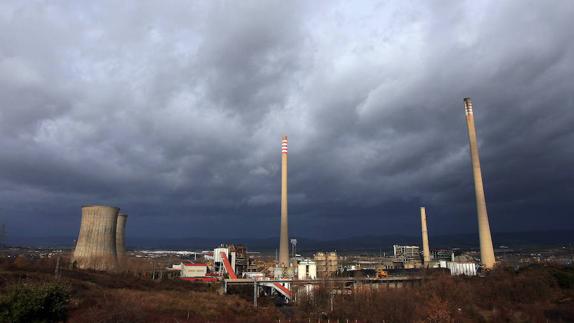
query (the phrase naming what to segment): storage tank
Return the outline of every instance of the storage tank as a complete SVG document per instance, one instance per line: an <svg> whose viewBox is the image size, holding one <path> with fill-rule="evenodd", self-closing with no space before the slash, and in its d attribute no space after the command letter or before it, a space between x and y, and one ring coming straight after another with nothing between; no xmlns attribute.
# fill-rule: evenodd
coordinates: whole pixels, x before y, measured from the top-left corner
<svg viewBox="0 0 574 323"><path fill-rule="evenodd" d="M117 268L116 236L117 221L119 209L114 207L99 205L82 206L82 217L80 230L73 256L73 261L78 268L85 269L91 269L105 271L113 270Z"/></svg>

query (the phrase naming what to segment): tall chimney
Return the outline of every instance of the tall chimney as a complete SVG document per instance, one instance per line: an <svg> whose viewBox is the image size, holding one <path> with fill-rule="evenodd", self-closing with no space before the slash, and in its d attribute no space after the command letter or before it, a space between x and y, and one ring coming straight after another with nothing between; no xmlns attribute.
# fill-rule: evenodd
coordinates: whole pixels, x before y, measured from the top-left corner
<svg viewBox="0 0 574 323"><path fill-rule="evenodd" d="M476 130L475 126L471 99L467 97L468 98L464 98L465 110L469 139L475 189L477 212L479 229L481 264L486 269L492 269L495 263L495 259L489 223L486 206L484 190L481 172L477 140Z"/></svg>
<svg viewBox="0 0 574 323"><path fill-rule="evenodd" d="M430 263L430 253L428 236L427 227L426 215L426 211L425 207L420 207L421 224L422 234L423 252L423 256L424 266L427 268Z"/></svg>
<svg viewBox="0 0 574 323"><path fill-rule="evenodd" d="M279 260L279 265L282 267L289 267L289 252L288 229L288 210L287 201L288 197L287 184L287 177L288 171L287 167L288 159L288 141L287 136L282 136L282 146L281 150L282 154L282 166L281 189L281 224L280 237Z"/></svg>

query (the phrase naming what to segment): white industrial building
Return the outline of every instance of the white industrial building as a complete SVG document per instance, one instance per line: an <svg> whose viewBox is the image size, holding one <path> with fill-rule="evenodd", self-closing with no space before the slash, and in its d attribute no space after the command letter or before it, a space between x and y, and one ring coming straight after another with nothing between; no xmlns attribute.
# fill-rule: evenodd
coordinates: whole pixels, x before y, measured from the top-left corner
<svg viewBox="0 0 574 323"><path fill-rule="evenodd" d="M181 277L188 278L204 277L207 275L208 265L206 264L199 264L183 263L181 266Z"/></svg>
<svg viewBox="0 0 574 323"><path fill-rule="evenodd" d="M469 276L477 276L477 264L473 263L466 263L452 262L441 260L439 262L439 268L448 268L452 276L464 275Z"/></svg>
<svg viewBox="0 0 574 323"><path fill-rule="evenodd" d="M393 245L394 258L395 257L396 258L408 260L415 260L420 259L420 250L419 246L409 246Z"/></svg>
<svg viewBox="0 0 574 323"><path fill-rule="evenodd" d="M307 259L305 260L300 261L298 265L297 276L299 280L312 279L316 279L317 277L317 266L315 262L311 260Z"/></svg>

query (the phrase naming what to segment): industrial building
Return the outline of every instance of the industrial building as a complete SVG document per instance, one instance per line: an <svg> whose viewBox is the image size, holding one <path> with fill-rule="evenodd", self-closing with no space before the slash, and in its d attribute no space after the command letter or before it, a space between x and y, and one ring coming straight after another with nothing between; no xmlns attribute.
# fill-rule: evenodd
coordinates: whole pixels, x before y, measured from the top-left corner
<svg viewBox="0 0 574 323"><path fill-rule="evenodd" d="M477 264L468 262L466 263L455 262L440 260L438 264L437 268L447 268L450 272L452 276L466 275L467 276L477 276Z"/></svg>
<svg viewBox="0 0 574 323"><path fill-rule="evenodd" d="M453 250L447 249L440 249L436 250L433 250L432 253L431 257L435 262L441 260L450 261L454 261L455 257L455 253Z"/></svg>
<svg viewBox="0 0 574 323"><path fill-rule="evenodd" d="M420 260L420 250L419 246L411 246L393 245L393 252L394 256L396 259L405 260Z"/></svg>
<svg viewBox="0 0 574 323"><path fill-rule="evenodd" d="M231 251L235 253L235 269L237 273L242 274L247 272L251 272L256 271L253 262L253 258L248 257L247 249L244 245L236 244L238 245L232 244L228 246Z"/></svg>
<svg viewBox="0 0 574 323"><path fill-rule="evenodd" d="M253 263L253 259L247 255L247 248L242 245L236 245L232 244L228 245L223 244L213 250L213 269L215 274L222 275L228 271L226 271L224 258L226 258L235 274L242 276L244 273L257 271Z"/></svg>
<svg viewBox="0 0 574 323"><path fill-rule="evenodd" d="M316 279L317 277L317 266L315 262L311 260L307 259L305 260L300 261L297 267L297 277L299 280L312 279Z"/></svg>
<svg viewBox="0 0 574 323"><path fill-rule="evenodd" d="M236 258L235 251L231 251L228 247L222 245L222 246L214 249L214 255L213 253L214 260L213 265L214 273L219 274L217 275L222 275L229 271L225 267L225 261L229 262L231 269L235 272L235 263Z"/></svg>
<svg viewBox="0 0 574 323"><path fill-rule="evenodd" d="M332 277L338 270L338 257L336 252L317 252L314 256L313 260L316 264L317 276L320 278L325 278Z"/></svg>
<svg viewBox="0 0 574 323"><path fill-rule="evenodd" d="M191 278L206 277L208 272L208 265L206 264L184 263L182 263L180 268L181 270L181 277L186 278Z"/></svg>

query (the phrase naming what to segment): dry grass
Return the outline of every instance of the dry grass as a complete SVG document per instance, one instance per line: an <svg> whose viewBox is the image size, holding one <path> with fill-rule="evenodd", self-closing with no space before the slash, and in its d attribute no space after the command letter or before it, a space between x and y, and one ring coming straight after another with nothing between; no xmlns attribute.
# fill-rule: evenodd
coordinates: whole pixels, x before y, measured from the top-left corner
<svg viewBox="0 0 574 323"><path fill-rule="evenodd" d="M103 291L81 299L76 309L70 312L70 322L203 322L207 321L216 322L267 322L270 318L279 317L277 312L272 308L255 310L251 304L237 297L230 296L226 297L211 293L171 291L160 291L154 292L125 289Z"/></svg>
<svg viewBox="0 0 574 323"><path fill-rule="evenodd" d="M69 322L220 322L269 322L282 317L275 307L254 309L252 303L237 296L225 296L217 294L214 286L191 284L187 282L165 280L160 283L141 279L128 274L115 274L90 271L63 270L62 278L57 281L71 290L71 300L69 306ZM9 285L21 283L36 284L55 280L53 272L55 265L55 261L45 260L31 261L20 259L16 261L0 263L0 292Z"/></svg>
<svg viewBox="0 0 574 323"><path fill-rule="evenodd" d="M316 320L321 318L333 321L384 322L574 322L574 268L540 267L535 266L516 272L508 268L499 268L485 277L452 277L444 274L432 275L420 287L408 288L371 290L367 289L358 291L352 295L335 295L331 297L329 288L319 288L313 295L300 299L295 315L298 321ZM559 278L566 276L570 278Z"/></svg>
<svg viewBox="0 0 574 323"><path fill-rule="evenodd" d="M486 277L454 278L447 275L432 275L420 287L376 290L367 289L357 290L351 295L333 295L328 287L319 288L311 295L299 298L295 307L278 308L264 299L260 300L261 308L255 309L249 300L236 295L218 295L218 286L196 285L180 281L169 281L155 282L138 278L133 273L113 274L89 271L63 270L62 278L57 281L71 291L69 307L69 322L273 322L290 320L294 322L323 321L392 322L574 322L574 268L538 267L529 268L516 272L507 268L498 268ZM22 258L0 263L0 293L9 285L17 283L39 284L54 280L54 260L43 260L31 261Z"/></svg>

